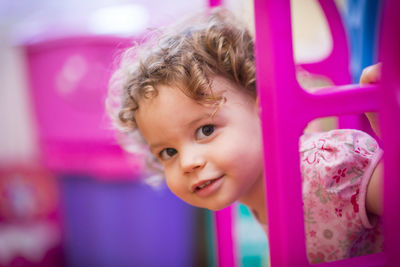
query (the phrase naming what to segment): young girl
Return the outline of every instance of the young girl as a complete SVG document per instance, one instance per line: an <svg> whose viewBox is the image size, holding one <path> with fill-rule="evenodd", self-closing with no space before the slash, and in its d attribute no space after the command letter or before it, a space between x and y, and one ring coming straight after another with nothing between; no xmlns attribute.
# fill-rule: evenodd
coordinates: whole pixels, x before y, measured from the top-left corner
<svg viewBox="0 0 400 267"><path fill-rule="evenodd" d="M167 185L173 193L189 204L212 210L222 209L238 201L249 207L259 222L266 228L267 222L264 187L263 150L255 80L254 51L254 41L249 31L224 10L217 10L170 30L154 40L126 52L120 67L113 77L107 102L115 123L126 133L140 133L151 152L163 168ZM334 130L329 132L303 135L300 140L301 167L303 180L303 195L307 252L310 262L314 263L339 259L379 251L381 247L381 232L373 214L380 214L379 191L380 172L375 171L382 153L375 141L365 133L354 130ZM373 75L365 74L363 79L369 82L374 81Z"/></svg>

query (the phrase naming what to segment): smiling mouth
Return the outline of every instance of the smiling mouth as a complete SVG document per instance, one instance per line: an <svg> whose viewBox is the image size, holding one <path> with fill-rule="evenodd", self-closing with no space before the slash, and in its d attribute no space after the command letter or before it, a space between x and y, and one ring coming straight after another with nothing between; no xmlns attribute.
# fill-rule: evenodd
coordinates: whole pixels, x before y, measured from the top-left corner
<svg viewBox="0 0 400 267"><path fill-rule="evenodd" d="M222 178L224 175L221 176L215 179L209 180L196 186L195 187L193 191L194 193L200 191L205 188L211 185L215 182Z"/></svg>

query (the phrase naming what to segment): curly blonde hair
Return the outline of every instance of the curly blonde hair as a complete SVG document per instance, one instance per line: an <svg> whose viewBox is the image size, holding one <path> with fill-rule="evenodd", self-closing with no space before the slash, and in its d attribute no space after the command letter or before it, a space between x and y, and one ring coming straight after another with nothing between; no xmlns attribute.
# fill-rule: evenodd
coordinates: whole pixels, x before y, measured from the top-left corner
<svg viewBox="0 0 400 267"><path fill-rule="evenodd" d="M140 99L156 97L158 85L166 85L179 87L187 96L201 103L210 104L218 103L223 97L214 95L211 89L212 78L217 75L221 76L239 85L237 87L256 97L254 50L254 39L248 28L240 22L226 9L215 8L181 23L165 32L158 31L142 45L135 45L124 52L119 69L115 72L111 78L108 97L106 101L108 110L115 125L124 132L131 132L136 130L135 111L139 109Z"/></svg>

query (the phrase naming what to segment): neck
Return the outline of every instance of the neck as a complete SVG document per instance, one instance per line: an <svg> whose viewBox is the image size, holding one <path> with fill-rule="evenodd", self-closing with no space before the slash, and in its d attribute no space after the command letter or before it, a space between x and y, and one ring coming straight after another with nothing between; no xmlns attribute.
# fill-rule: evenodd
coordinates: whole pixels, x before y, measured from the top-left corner
<svg viewBox="0 0 400 267"><path fill-rule="evenodd" d="M266 208L265 189L265 187L264 178L262 174L260 178L250 191L245 198L239 200L239 203L240 202L245 205L252 210L254 214L257 218L259 222L263 224L267 224Z"/></svg>

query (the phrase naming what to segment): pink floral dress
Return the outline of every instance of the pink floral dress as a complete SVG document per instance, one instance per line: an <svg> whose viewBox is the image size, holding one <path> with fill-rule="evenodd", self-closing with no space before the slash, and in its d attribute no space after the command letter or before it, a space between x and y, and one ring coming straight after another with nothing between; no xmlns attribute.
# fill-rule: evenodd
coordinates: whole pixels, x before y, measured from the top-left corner
<svg viewBox="0 0 400 267"><path fill-rule="evenodd" d="M365 133L355 130L334 130L329 132L308 134L303 135L300 140L300 155L303 186L303 198L306 244L308 260L312 263L317 263L337 260L381 251L383 242L381 227L378 218L367 214L365 203L367 185L374 169L381 158L382 152L375 140Z"/></svg>
<svg viewBox="0 0 400 267"><path fill-rule="evenodd" d="M307 256L311 264L333 261L382 251L383 235L380 222L378 217L367 214L365 203L366 191L369 180L383 153L375 140L366 133L356 130L333 130L328 132L305 134L300 139L300 164L302 176L304 216ZM258 221L258 214L252 210L254 216ZM267 225L260 224L267 233Z"/></svg>

